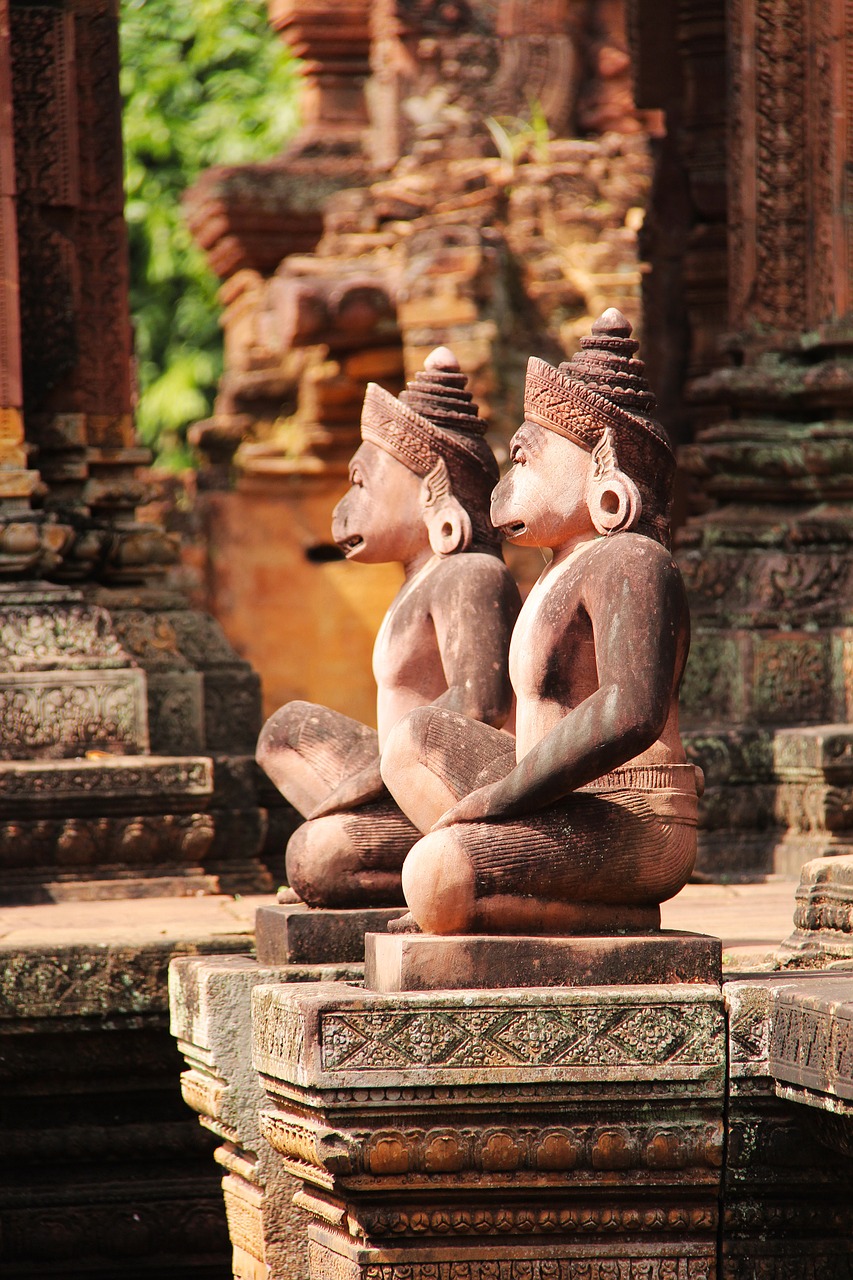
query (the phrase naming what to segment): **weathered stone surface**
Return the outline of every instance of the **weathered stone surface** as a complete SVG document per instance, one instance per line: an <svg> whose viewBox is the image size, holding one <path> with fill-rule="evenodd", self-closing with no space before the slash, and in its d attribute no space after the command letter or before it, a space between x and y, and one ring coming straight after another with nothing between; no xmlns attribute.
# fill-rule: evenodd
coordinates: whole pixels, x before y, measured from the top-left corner
<svg viewBox="0 0 853 1280"><path fill-rule="evenodd" d="M381 992L474 988L577 987L641 984L717 983L721 982L721 944L718 938L662 931L644 936L568 937L557 938L447 937L411 934L393 935L369 934L365 941L365 988Z"/></svg>
<svg viewBox="0 0 853 1280"><path fill-rule="evenodd" d="M259 1132L259 1113L265 1096L251 1062L251 990L259 983L314 980L356 976L360 966L291 967L260 965L247 955L176 958L169 971L171 1030L188 1065L180 1080L185 1102L200 1115L202 1125L221 1141L214 1158L226 1170L222 1185L233 1252L233 1274L240 1280L304 1280L307 1264L307 1215L292 1202L299 1184L287 1173Z"/></svg>
<svg viewBox="0 0 853 1280"><path fill-rule="evenodd" d="M363 964L365 959L365 934L384 932L388 922L401 916L401 908L350 909L332 910L308 908L303 904L260 907L256 913L255 928L258 962L264 965L343 963Z"/></svg>
<svg viewBox="0 0 853 1280"><path fill-rule="evenodd" d="M783 1100L771 1066L771 1045L781 1046L775 1009L788 1006L818 990L822 976L804 975L788 978L770 974L724 984L729 1023L729 1067L728 1140L723 1189L722 1280L746 1280L758 1274L781 1280L788 1275L824 1275L847 1280L851 1273L849 1242L853 1216L848 1190L851 1162L838 1150L828 1149L824 1122L814 1109Z"/></svg>
<svg viewBox="0 0 853 1280"><path fill-rule="evenodd" d="M723 1066L719 1054L722 1017L713 986L699 985L680 988L678 1000L670 1003L664 987L495 991L476 998L457 992L411 992L399 997L361 992L351 987L307 986L298 990L263 986L255 991L255 1063L262 1074L303 1085L310 1081L318 1087L401 1087L415 1068L422 1085L495 1083L508 1084L526 1080L624 1080L629 1072L677 1079L697 1068L704 1079L716 1080Z"/></svg>
<svg viewBox="0 0 853 1280"><path fill-rule="evenodd" d="M179 926L149 927L145 940L113 941L119 930L101 915L109 942L85 941L71 911L63 911L64 928L29 917L28 937L21 940L15 912L4 913L4 933L17 939L0 947L0 1077L5 1115L0 1134L0 1272L18 1280L40 1280L49 1275L133 1275L135 1280L180 1275L196 1280L227 1274L228 1239L212 1145L183 1105L177 1084L178 1058L167 1030L167 968L173 955L238 950L247 941L238 921L218 934L195 926L189 911ZM51 934L59 930L66 939L76 931L80 941L50 943Z"/></svg>
<svg viewBox="0 0 853 1280"><path fill-rule="evenodd" d="M803 988L784 987L774 995L769 1066L779 1095L837 1114L853 1117L853 966L849 971L810 982ZM849 1133L853 1139L853 1122Z"/></svg>

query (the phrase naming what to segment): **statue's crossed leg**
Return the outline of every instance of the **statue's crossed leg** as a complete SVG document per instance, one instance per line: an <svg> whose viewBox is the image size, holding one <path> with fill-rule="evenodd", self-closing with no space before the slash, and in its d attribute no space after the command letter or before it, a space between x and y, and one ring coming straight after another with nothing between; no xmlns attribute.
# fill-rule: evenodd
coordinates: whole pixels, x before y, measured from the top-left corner
<svg viewBox="0 0 853 1280"><path fill-rule="evenodd" d="M601 929L646 929L660 926L659 903L679 890L691 872L696 846L697 794L692 765L625 766L574 792L560 802L521 818L456 824L424 836L411 850L402 874L406 898L415 920L425 932L500 932L563 933ZM439 708L423 708L409 714L391 733L383 759L383 777L401 807L423 832L465 794L505 776L515 766L514 741L499 731Z"/></svg>
<svg viewBox="0 0 853 1280"><path fill-rule="evenodd" d="M403 902L400 873L405 857L420 833L402 813L389 795L351 810L309 820L297 829L287 846L287 882L307 904L331 907L397 905ZM284 706L268 723L264 733L264 769L288 801L305 816L322 804L342 781L379 759L378 737L374 729L329 708L297 700Z"/></svg>

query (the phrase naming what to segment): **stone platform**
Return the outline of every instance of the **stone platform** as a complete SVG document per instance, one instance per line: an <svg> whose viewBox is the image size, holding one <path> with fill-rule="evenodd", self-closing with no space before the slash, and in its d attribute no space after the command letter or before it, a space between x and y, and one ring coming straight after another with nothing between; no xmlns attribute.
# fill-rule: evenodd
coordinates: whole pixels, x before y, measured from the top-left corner
<svg viewBox="0 0 853 1280"><path fill-rule="evenodd" d="M11 1118L0 1139L0 1253L0 1271L16 1280L39 1280L64 1274L72 1258L76 1274L213 1280L233 1273L220 1180L225 1171L212 1160L213 1141L180 1096L181 1058L167 1032L165 968L171 956L196 956L179 964L196 972L190 981L214 991L235 968L248 974L244 1002L261 973L250 959L256 908L276 905L272 895L218 896L65 903L0 908L0 958L9 975L2 1005L2 1080ZM756 884L690 885L662 908L665 928L713 933L722 940L724 976L742 983L728 1050L737 1069L735 1148L725 1176L737 1220L724 1279L746 1277L760 1247L777 1254L780 1278L792 1252L767 1214L787 1214L796 1231L839 1212L839 1160L816 1139L814 1107L798 1107L778 1096L768 1061L771 993L786 976L772 972L773 954L790 931L797 883L775 879ZM206 1031L201 1011L195 1023L195 1066L212 1067L218 1042ZM262 1174L259 1164L250 1160L228 1185L250 1194ZM221 1105L231 1126L249 1059ZM204 1088L214 1091L229 1067L223 1058L220 1071L210 1070ZM268 1280L305 1280L305 1270L271 1274ZM784 1176L772 1166L780 1141L786 1154ZM242 1274L255 1278L257 1263L244 1254ZM833 1280L846 1275L835 1245ZM723 982L726 1005L733 1004L736 983ZM765 1190L772 1182L781 1189L768 1209ZM465 1127L479 1105L472 1094L470 1111L459 1115ZM219 1046L239 1058L238 1041ZM34 966L26 982L21 973L28 957ZM309 1194L321 1202L325 1193L316 1187ZM579 1260L582 1254L584 1233L578 1228ZM462 1195L458 1211L471 1209Z"/></svg>
<svg viewBox="0 0 853 1280"><path fill-rule="evenodd" d="M368 934L365 940L365 988L386 993L428 990L612 986L610 985L712 982L721 982L721 942L705 935L660 931L643 935L556 937L525 937L406 935Z"/></svg>

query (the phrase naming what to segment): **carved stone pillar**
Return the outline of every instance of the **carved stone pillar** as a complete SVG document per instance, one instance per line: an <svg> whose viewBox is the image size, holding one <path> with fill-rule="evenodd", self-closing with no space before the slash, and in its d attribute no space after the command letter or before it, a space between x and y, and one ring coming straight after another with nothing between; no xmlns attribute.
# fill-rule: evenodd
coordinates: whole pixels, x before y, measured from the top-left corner
<svg viewBox="0 0 853 1280"><path fill-rule="evenodd" d="M174 541L154 525L137 522L135 512L148 487L138 473L149 456L136 440L131 413L131 347L119 92L118 7L114 0L70 0L59 4L5 0L0 5L0 222L4 270L0 306L0 647L5 655L0 690L4 766L0 810L0 901L271 886L270 876L258 857L268 827L251 758L260 722L259 680L210 619L189 609L182 595L154 588L149 581L176 557ZM40 470L27 466L29 450Z"/></svg>
<svg viewBox="0 0 853 1280"><path fill-rule="evenodd" d="M281 33L302 63L303 89L301 100L302 130L299 141L303 148L315 148L319 151L359 151L368 121L364 88L370 71L369 60L370 41L369 24L370 3L366 0L267 0L271 25Z"/></svg>
<svg viewBox="0 0 853 1280"><path fill-rule="evenodd" d="M8 0L2 0L0 7L0 101L8 105L0 120L0 259L2 263L2 283L0 295L0 461L0 578L15 577L54 567L69 540L71 530L56 523L40 521L32 509L32 499L41 487L39 472L29 467L23 421L24 389L22 373L20 268L18 236L18 188L13 116L9 108L12 102L12 35Z"/></svg>
<svg viewBox="0 0 853 1280"><path fill-rule="evenodd" d="M725 44L728 75L728 334L712 346L692 347L686 392L697 434L681 459L695 486L693 514L680 533L680 562L690 595L694 629L693 647L681 704L697 757L708 771L703 852L706 868L733 872L793 871L787 828L806 832L810 822L790 810L797 786L805 797L809 779L774 740L804 726L834 723L849 734L853 711L853 318L850 277L853 222L848 158L853 117L853 7L843 0L813 5L803 0L759 0L726 8ZM702 35L697 3L680 6L680 22L693 47ZM705 6L705 37L724 15L723 5ZM709 139L721 137L719 119L709 118ZM685 80L696 66L681 47ZM712 308L707 336L716 339Z"/></svg>

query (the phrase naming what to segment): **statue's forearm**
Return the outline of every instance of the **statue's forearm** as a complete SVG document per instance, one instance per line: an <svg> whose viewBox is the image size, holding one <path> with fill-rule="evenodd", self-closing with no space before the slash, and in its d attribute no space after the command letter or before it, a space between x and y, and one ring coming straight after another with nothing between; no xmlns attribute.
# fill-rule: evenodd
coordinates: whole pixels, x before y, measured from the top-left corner
<svg viewBox="0 0 853 1280"><path fill-rule="evenodd" d="M516 816L538 810L558 801L579 787L626 763L653 744L663 730L667 712L652 702L619 707L620 689L600 689L567 715L525 755L508 775L492 787L489 802L489 817Z"/></svg>

